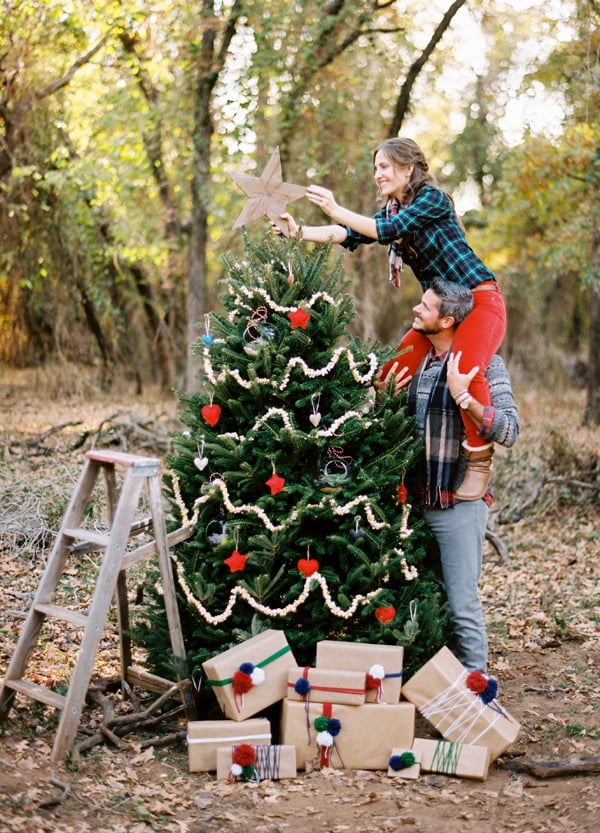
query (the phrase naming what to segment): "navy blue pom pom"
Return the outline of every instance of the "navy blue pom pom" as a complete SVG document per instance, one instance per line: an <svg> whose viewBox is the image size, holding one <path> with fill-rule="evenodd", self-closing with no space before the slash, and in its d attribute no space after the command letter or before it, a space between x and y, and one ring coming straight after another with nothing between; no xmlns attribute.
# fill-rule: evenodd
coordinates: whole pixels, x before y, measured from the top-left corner
<svg viewBox="0 0 600 833"><path fill-rule="evenodd" d="M328 728L328 733L334 737L338 735L341 729L341 723L339 719L335 718L330 718Z"/></svg>
<svg viewBox="0 0 600 833"><path fill-rule="evenodd" d="M240 665L239 670L243 673L250 675L252 674L255 668L254 664L250 662L245 662Z"/></svg>
<svg viewBox="0 0 600 833"><path fill-rule="evenodd" d="M479 695L482 701L486 704L491 702L496 699L498 691L498 683L494 678L488 678L486 689Z"/></svg>
<svg viewBox="0 0 600 833"><path fill-rule="evenodd" d="M307 679L302 677L297 680L294 686L294 690L298 695L303 696L307 694L310 690L310 684Z"/></svg>
<svg viewBox="0 0 600 833"><path fill-rule="evenodd" d="M399 771L404 768L404 763L401 755L392 755L389 760L389 767L394 771Z"/></svg>

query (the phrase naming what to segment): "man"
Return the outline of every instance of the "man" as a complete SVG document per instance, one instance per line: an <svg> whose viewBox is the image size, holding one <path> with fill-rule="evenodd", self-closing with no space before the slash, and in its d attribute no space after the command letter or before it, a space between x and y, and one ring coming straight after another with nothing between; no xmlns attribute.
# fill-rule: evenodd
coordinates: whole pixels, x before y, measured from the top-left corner
<svg viewBox="0 0 600 833"><path fill-rule="evenodd" d="M465 463L461 409L466 410L485 440L509 447L516 441L520 427L518 413L506 368L500 356L493 356L486 373L493 405L485 407L469 393L469 385L479 368L472 368L465 374L459 368L461 354L452 355L451 347L455 331L471 310L473 302L471 291L457 284L436 279L423 295L420 303L414 307L413 329L427 336L432 346L413 379L402 378L402 373L394 378L395 365L376 386L380 389L394 383L394 392L409 385L409 412L416 416L426 449L416 472L416 489L422 501L424 517L438 543L444 584L449 604L455 644L453 648L457 657L469 671L485 671L487 663L487 637L482 605L478 593L484 543L491 493L475 500L458 500L455 494L464 477Z"/></svg>

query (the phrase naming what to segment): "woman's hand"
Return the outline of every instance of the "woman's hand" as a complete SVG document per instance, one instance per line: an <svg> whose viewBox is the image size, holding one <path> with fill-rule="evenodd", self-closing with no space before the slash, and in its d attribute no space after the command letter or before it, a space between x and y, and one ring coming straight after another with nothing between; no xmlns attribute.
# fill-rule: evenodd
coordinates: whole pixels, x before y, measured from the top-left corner
<svg viewBox="0 0 600 833"><path fill-rule="evenodd" d="M393 382L393 397L397 396L403 388L407 387L413 376L407 376L408 368L404 366L397 374L398 363L394 362L385 377L378 376L374 381L373 385L377 391L387 391L390 383Z"/></svg>
<svg viewBox="0 0 600 833"><path fill-rule="evenodd" d="M283 235L289 238L295 236L298 232L299 227L293 217L289 213L285 213L279 216L283 223L278 224L273 221L270 223L272 232L277 235Z"/></svg>
<svg viewBox="0 0 600 833"><path fill-rule="evenodd" d="M469 389L469 386L479 369L477 365L467 373L461 373L459 367L460 362L463 352L459 350L456 354L450 353L447 364L447 379L448 387L453 398L454 398L464 391Z"/></svg>
<svg viewBox="0 0 600 833"><path fill-rule="evenodd" d="M317 185L311 185L307 188L306 195L310 202L319 207L323 212L331 217L338 207L335 199L333 193L329 190Z"/></svg>

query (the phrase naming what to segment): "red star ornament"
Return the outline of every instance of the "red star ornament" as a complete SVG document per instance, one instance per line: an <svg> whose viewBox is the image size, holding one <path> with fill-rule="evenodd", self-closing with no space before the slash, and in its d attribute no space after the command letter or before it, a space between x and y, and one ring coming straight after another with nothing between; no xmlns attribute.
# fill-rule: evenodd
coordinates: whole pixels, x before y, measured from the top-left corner
<svg viewBox="0 0 600 833"><path fill-rule="evenodd" d="M244 554L239 553L236 548L228 558L224 560L224 563L228 565L231 573L240 571L244 571L246 562L248 556Z"/></svg>
<svg viewBox="0 0 600 833"><path fill-rule="evenodd" d="M398 488L397 493L397 504L404 504L407 499L407 490L403 482Z"/></svg>
<svg viewBox="0 0 600 833"><path fill-rule="evenodd" d="M299 327L305 330L311 315L300 308L292 313L288 313L288 317L290 320L292 325L292 329Z"/></svg>
<svg viewBox="0 0 600 833"><path fill-rule="evenodd" d="M287 204L305 195L307 188L283 182L279 147L273 153L263 172L259 178L245 174L229 174L233 180L249 198L244 208L238 217L233 227L234 229L266 215L273 222L279 223L281 215L285 213Z"/></svg>
<svg viewBox="0 0 600 833"><path fill-rule="evenodd" d="M270 488L271 495L275 495L279 493L283 490L285 483L285 479L281 477L274 471L270 479L266 481L266 485Z"/></svg>

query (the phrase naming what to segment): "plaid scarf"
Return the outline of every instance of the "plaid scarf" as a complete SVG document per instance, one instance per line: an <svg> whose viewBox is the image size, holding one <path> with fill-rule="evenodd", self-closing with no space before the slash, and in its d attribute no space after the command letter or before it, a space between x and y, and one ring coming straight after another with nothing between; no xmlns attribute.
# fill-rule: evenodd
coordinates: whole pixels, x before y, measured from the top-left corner
<svg viewBox="0 0 600 833"><path fill-rule="evenodd" d="M443 362L437 379L431 390L426 409L424 430L425 456L425 467L417 487L425 507L435 509L447 509L455 504L454 484L461 446L462 422L459 412L452 398L446 382L448 355ZM428 357L422 363L409 388L409 413L416 413L417 395L422 374L427 365Z"/></svg>
<svg viewBox="0 0 600 833"><path fill-rule="evenodd" d="M401 243L401 239L393 242L388 246L389 270L389 281L392 286L400 289L401 283L401 273L403 270L403 261ZM399 212L400 206L397 200L391 198L385 206L386 217L391 217Z"/></svg>

